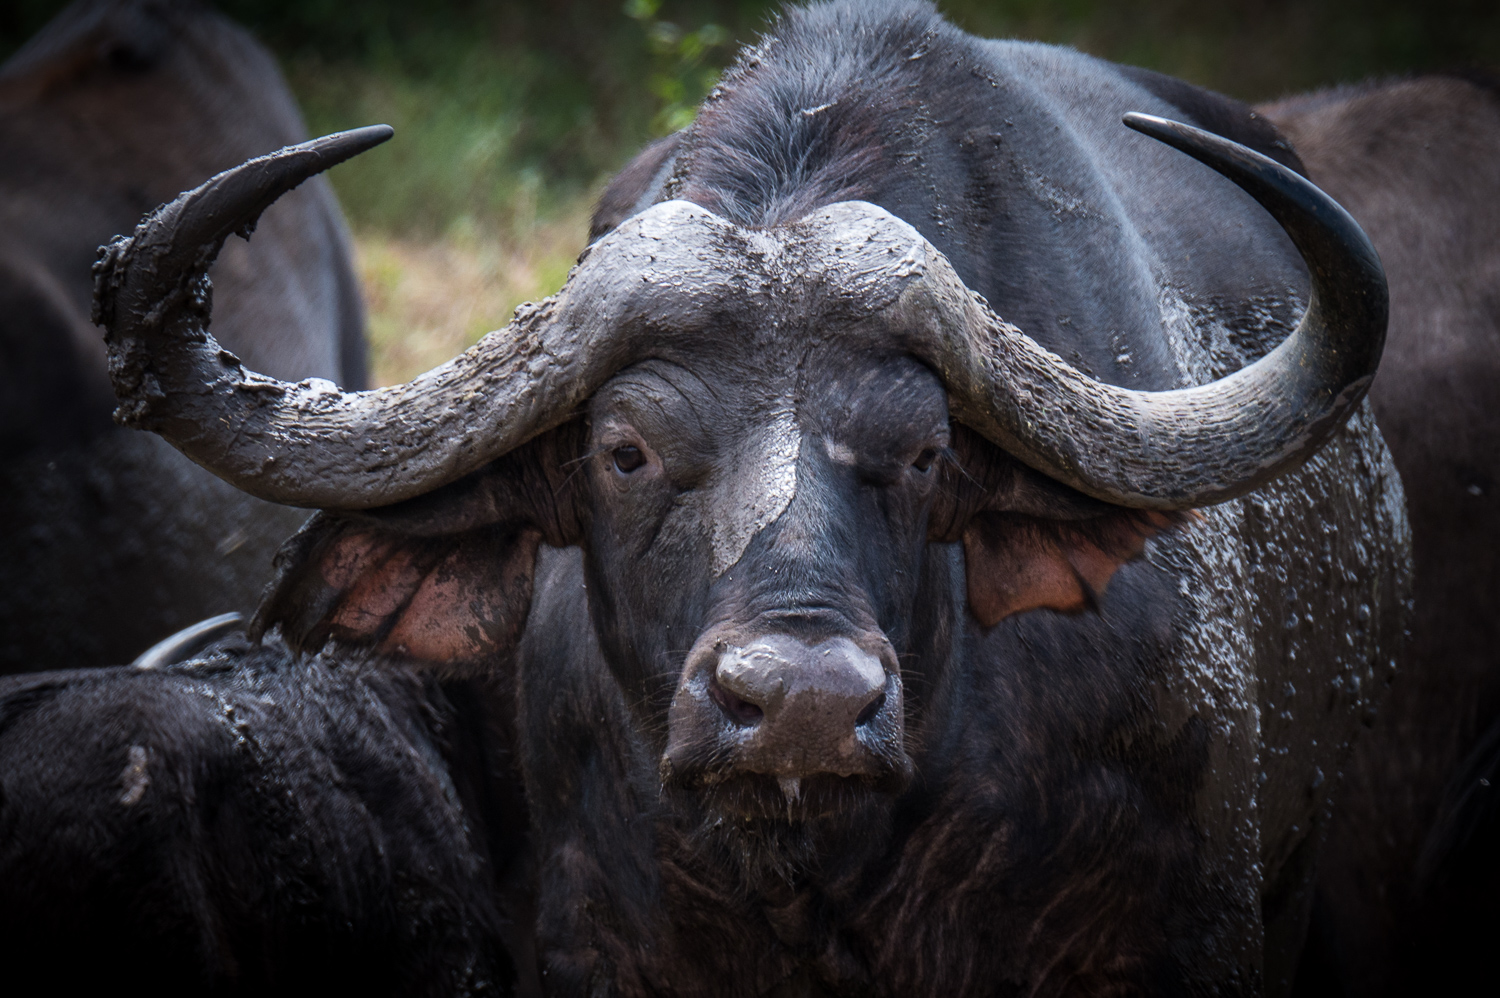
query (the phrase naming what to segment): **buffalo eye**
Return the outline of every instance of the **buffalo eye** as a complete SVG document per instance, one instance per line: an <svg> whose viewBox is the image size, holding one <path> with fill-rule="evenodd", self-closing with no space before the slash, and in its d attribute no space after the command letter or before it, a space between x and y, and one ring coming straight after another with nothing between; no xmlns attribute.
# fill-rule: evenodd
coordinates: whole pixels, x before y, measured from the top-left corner
<svg viewBox="0 0 1500 998"><path fill-rule="evenodd" d="M619 473L627 475L639 469L647 463L647 459L641 449L635 446L626 445L613 450L612 455L614 466Z"/></svg>
<svg viewBox="0 0 1500 998"><path fill-rule="evenodd" d="M925 473L929 471L938 456L938 451L934 448L925 448L917 457L913 462L913 467L919 472Z"/></svg>

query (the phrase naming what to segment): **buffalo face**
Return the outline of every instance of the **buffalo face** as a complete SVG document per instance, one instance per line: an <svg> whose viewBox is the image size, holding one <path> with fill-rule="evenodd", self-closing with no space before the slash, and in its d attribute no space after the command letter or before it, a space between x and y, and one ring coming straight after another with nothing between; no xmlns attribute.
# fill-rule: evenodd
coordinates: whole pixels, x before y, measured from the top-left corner
<svg viewBox="0 0 1500 998"><path fill-rule="evenodd" d="M951 438L942 383L925 367L907 356L870 354L853 360L827 349L811 351L789 370L698 369L657 361L637 365L614 379L592 401L589 455L590 571L598 627L617 677L659 716L642 718L647 730L665 731L660 746L663 783L675 789L706 795L714 807L742 817L813 816L873 790L890 792L905 786L912 765L904 743L904 699L900 662L910 657L910 623L922 584L930 510L941 493Z"/></svg>

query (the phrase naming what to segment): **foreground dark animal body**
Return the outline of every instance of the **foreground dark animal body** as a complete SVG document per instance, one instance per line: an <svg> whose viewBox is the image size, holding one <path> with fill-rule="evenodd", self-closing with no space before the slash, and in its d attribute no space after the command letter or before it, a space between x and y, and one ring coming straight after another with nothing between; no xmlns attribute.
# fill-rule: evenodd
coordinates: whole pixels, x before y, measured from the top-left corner
<svg viewBox="0 0 1500 998"><path fill-rule="evenodd" d="M494 798L493 770L505 771L480 717L503 712L454 687L445 695L430 678L348 662L290 661L280 648L243 655L232 652L188 667L136 673L122 702L121 670L76 670L4 679L7 703L0 713L0 754L8 760L0 856L6 874L0 915L0 948L17 981L45 982L49 993L92 993L130 966L155 990L186 995L213 989L272 994L385 993L463 994L508 971L489 852L516 853L515 842L486 840L484 830L504 828L517 802Z"/></svg>
<svg viewBox="0 0 1500 998"><path fill-rule="evenodd" d="M176 192L236 163L306 137L299 115L270 55L238 28L196 3L166 0L76 3L0 68L0 440L0 671L127 662L157 639L208 614L252 609L269 575L271 554L305 517L293 511L253 500L188 462L154 435L116 428L103 347L90 320L91 268L99 245ZM326 183L319 180L292 194L263 219L255 246L232 246L213 268L221 303L214 328L221 342L259 368L293 379L314 376L363 387L362 314L341 215Z"/></svg>
<svg viewBox="0 0 1500 998"><path fill-rule="evenodd" d="M1307 968L1318 994L1336 993L1322 973L1335 973L1345 994L1403 994L1463 990L1490 973L1486 961L1500 923L1494 906L1500 882L1493 846L1500 829L1495 817L1495 772L1500 728L1483 737L1500 715L1500 425L1500 227L1500 80L1434 76L1374 86L1346 88L1287 101L1264 109L1298 148L1312 178L1350 210L1374 241L1391 278L1391 326L1385 361L1369 396L1405 484L1411 516L1416 573L1416 609L1410 655L1372 732L1362 738L1345 773L1320 879L1321 902L1311 959L1328 961L1322 969Z"/></svg>
<svg viewBox="0 0 1500 998"><path fill-rule="evenodd" d="M794 13L731 72L687 135L656 150L604 197L595 241L560 295L413 384L357 396L271 381L216 351L194 283L198 261L275 191L383 139L378 128L329 138L221 177L160 210L101 267L98 297L125 411L256 495L325 509L282 554L279 579L241 650L202 665L9 681L0 725L35 745L76 740L89 696L117 703L88 762L55 764L0 743L9 870L25 866L56 911L72 906L36 795L46 772L100 774L72 821L99 842L171 841L174 856L202 849L182 826L122 827L118 809L146 804L157 742L190 763L196 731L231 726L245 741L229 772L254 785L262 740L325 770L343 749L302 716L263 714L244 698L265 669L343 709L391 669L390 721L356 761L361 826L388 827L415 793L440 814L410 828L399 857L459 849L516 931L507 943L520 991L559 994L979 994L1254 993L1290 975L1329 788L1393 664L1404 622L1408 551L1401 486L1362 397L1384 333L1384 285L1364 238L1288 168L1212 136L1148 119L1135 124L1204 158L1212 171L1119 126L1128 110L1188 119L1297 166L1277 134L1233 102L1069 51L962 36L921 3L832 4ZM503 981L487 900L433 882L409 888L475 927L472 985ZM268 857L342 826L309 791L279 827L258 826L235 846ZM453 714L454 690L484 689L466 750L437 749L423 777L406 762ZM332 875L271 861L265 874L292 891ZM221 951L275 961L233 925L212 937ZM165 795L191 820L205 805L169 770ZM238 958L200 964L205 985L235 988ZM432 669L475 685L441 688L416 677ZM491 796L475 805L462 789L472 773ZM1215 170L1256 191L1278 223ZM1310 281L1286 232L1317 265ZM95 902L125 908L133 886Z"/></svg>

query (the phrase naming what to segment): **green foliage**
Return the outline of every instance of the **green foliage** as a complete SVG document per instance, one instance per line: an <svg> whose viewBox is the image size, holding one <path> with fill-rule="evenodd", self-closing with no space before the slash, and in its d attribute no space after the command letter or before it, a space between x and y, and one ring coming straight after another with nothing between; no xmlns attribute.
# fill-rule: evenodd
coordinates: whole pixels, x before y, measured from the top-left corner
<svg viewBox="0 0 1500 998"><path fill-rule="evenodd" d="M648 140L685 126L739 45L753 40L781 6L768 0L266 0L218 0L218 8L256 34L279 57L314 135L381 121L396 127L396 139L331 171L330 177L354 226L369 314L375 376L382 383L396 383L431 367L503 321L517 302L546 295L558 287L582 244L589 203L606 178ZM1108 59L1151 68L1252 101L1376 75L1469 65L1500 67L1500 2L1488 0L938 0L951 21L981 36L1022 38L1069 45ZM62 9L65 0L0 0L0 57L6 56Z"/></svg>
<svg viewBox="0 0 1500 998"><path fill-rule="evenodd" d="M684 126L740 43L751 40L779 6L765 0L553 0L525 3L494 0L220 0L219 9L250 28L279 55L315 133L384 120L397 128L396 140L334 172L332 178L357 227L432 235L480 230L524 237L539 220L570 212L645 141ZM980 35L1021 37L1072 45L1112 60L1147 66L1251 101L1367 76L1462 65L1500 65L1500 5L1491 0L997 0L941 0L940 7L957 24ZM0 55L12 50L62 7L61 0L0 0Z"/></svg>
<svg viewBox="0 0 1500 998"><path fill-rule="evenodd" d="M939 0L949 19L973 33L993 37L1017 37L1070 45L1107 59L1153 69L1253 102L1371 77L1475 66L1500 67L1500 4L1490 0L1215 0L986 0Z"/></svg>
<svg viewBox="0 0 1500 998"><path fill-rule="evenodd" d="M716 83L731 37L730 32L720 24L708 23L693 31L683 31L676 23L655 18L661 6L660 0L627 0L623 8L626 15L643 25L653 63L647 88L660 104L651 120L652 132L658 136L669 134L686 126L692 121L698 105Z"/></svg>
<svg viewBox="0 0 1500 998"><path fill-rule="evenodd" d="M397 128L396 140L338 170L332 178L352 218L360 228L427 235L493 232L523 240L535 226L572 209L647 140L686 125L731 53L731 32L717 23L704 23L691 4L664 9L660 0L634 0L630 3L558 0L543 7L459 2L429 8L378 0L346 8L349 17L330 17L329 0L228 0L222 5L278 50L314 133L384 120Z"/></svg>

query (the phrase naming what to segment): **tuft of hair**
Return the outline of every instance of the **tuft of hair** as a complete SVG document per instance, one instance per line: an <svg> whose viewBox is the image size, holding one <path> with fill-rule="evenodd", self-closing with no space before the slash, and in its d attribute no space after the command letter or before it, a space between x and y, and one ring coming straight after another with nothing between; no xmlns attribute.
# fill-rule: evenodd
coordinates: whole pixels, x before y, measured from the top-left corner
<svg viewBox="0 0 1500 998"><path fill-rule="evenodd" d="M911 65L962 36L925 0L862 0L858 3L831 2L786 9L757 44L744 50L706 100L686 136L666 196L693 201L744 227L767 227L790 222L827 203L871 197L881 177L901 166L890 130L918 110L921 75Z"/></svg>

